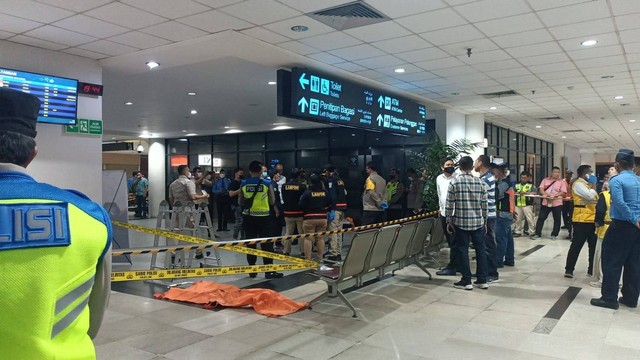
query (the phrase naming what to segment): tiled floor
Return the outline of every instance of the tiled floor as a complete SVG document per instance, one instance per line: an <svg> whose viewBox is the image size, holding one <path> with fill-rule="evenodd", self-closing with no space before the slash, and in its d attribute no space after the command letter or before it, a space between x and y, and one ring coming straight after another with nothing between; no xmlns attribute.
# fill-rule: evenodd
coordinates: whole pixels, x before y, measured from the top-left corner
<svg viewBox="0 0 640 360"><path fill-rule="evenodd" d="M586 276L586 245L575 272L577 278L567 279L562 277L569 241L544 239L536 242L524 237L516 240L516 253L520 254L537 245L545 246L517 261L515 268L501 269L501 282L485 290L466 291L454 289L451 285L457 278L436 276L430 282L423 272L414 267L402 270L395 276L351 292L347 296L359 310L359 319L352 318L350 310L337 298L316 305L310 310L279 318L267 318L244 309L228 309L213 311L113 291L110 307L96 343L99 359L337 359L510 359L640 359L640 310L622 307L616 311L592 307L589 298L599 296L599 290L588 285L592 279ZM577 296L558 321L543 317L570 286L581 288ZM326 289L324 283L317 281L282 292L295 300L309 300ZM244 277L218 279L241 286L256 283ZM552 325L550 334L539 330Z"/></svg>

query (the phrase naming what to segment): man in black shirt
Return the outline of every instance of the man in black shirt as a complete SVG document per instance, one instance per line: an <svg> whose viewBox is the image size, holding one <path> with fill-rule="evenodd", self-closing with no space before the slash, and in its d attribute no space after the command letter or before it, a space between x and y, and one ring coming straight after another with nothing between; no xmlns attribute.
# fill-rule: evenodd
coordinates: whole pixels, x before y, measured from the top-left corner
<svg viewBox="0 0 640 360"><path fill-rule="evenodd" d="M234 178L231 182L228 188L229 195L231 199L231 204L233 208L235 216L235 222L233 232L233 239L244 239L243 219L242 214L242 210L240 206L238 206L238 195L240 192L241 182L244 177L244 172L243 168L239 167L234 170Z"/></svg>

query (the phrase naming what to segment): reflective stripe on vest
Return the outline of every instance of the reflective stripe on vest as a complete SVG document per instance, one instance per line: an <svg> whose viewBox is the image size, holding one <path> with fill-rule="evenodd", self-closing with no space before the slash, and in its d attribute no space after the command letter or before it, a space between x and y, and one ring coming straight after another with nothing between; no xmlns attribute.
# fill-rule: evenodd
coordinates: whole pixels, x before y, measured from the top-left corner
<svg viewBox="0 0 640 360"><path fill-rule="evenodd" d="M523 187L521 183L517 183L515 187L517 193L523 191L528 194L531 190L533 186L534 185L530 183L526 183ZM516 206L521 207L532 205L527 203L532 201L528 198L524 196L520 195L517 198Z"/></svg>
<svg viewBox="0 0 640 360"><path fill-rule="evenodd" d="M11 229L10 240L15 243L31 238L40 238L40 245L20 248L16 245L12 247L5 242L4 247L0 247L0 272L9 285L0 287L0 323L2 327L0 339L3 359L95 359L94 346L88 334L90 317L88 304L96 273L96 266L105 249L109 232L107 225L71 203L36 199L15 200L0 200L0 214L5 222L8 208L15 215L17 207L39 209L39 217L29 223L26 216L24 225L15 217L9 224ZM67 217L50 219L45 216L47 205L53 209L63 203L67 210ZM70 239L67 245L47 245L43 235L50 229L49 241L53 241L62 234ZM4 226L0 226L0 234L7 235Z"/></svg>
<svg viewBox="0 0 640 360"><path fill-rule="evenodd" d="M602 194L604 196L606 207L606 211L605 216L604 225L596 229L596 233L599 238L604 238L605 235L611 223L610 212L609 214L610 206L611 202L610 191L603 191Z"/></svg>
<svg viewBox="0 0 640 360"><path fill-rule="evenodd" d="M399 182L394 182L396 183L391 182L388 182L386 187L387 191L387 201L390 202L393 195L394 195L397 190Z"/></svg>
<svg viewBox="0 0 640 360"><path fill-rule="evenodd" d="M595 203L585 203L585 200L574 192L573 192L572 196L574 204L574 209L572 219L573 222L582 223L593 223L595 219ZM589 189L589 184L583 178L578 178L574 183L580 182L584 184Z"/></svg>

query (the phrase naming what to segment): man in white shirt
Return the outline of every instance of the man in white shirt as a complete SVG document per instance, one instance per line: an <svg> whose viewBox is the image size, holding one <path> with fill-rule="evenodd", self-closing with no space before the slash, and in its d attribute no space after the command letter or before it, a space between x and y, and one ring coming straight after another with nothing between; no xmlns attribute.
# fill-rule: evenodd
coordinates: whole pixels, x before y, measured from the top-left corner
<svg viewBox="0 0 640 360"><path fill-rule="evenodd" d="M440 220L444 229L446 229L446 211L447 195L451 181L456 177L454 163L453 159L447 158L441 166L443 173L439 175L436 179L437 190L439 201ZM456 260L454 249L453 238L448 231L444 231L445 236L450 249L450 260L447 266L443 269L439 270L436 274L440 276L455 276L457 271Z"/></svg>

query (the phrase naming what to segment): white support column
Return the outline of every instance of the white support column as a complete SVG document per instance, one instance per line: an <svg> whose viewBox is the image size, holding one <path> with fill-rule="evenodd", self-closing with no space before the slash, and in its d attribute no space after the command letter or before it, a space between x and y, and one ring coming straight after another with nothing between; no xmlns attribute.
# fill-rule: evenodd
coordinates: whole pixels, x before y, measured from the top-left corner
<svg viewBox="0 0 640 360"><path fill-rule="evenodd" d="M470 141L474 143L483 143L485 136L485 123L484 114L473 114L471 115L466 115L466 122L465 126L466 138ZM483 155L485 151L485 147L477 147L470 155L473 159L477 159L478 155Z"/></svg>
<svg viewBox="0 0 640 360"><path fill-rule="evenodd" d="M166 148L164 143L164 139L153 139L150 143L148 150L148 154L149 172L148 176L149 182L149 212L152 217L156 217L160 202L165 199L166 179Z"/></svg>

